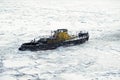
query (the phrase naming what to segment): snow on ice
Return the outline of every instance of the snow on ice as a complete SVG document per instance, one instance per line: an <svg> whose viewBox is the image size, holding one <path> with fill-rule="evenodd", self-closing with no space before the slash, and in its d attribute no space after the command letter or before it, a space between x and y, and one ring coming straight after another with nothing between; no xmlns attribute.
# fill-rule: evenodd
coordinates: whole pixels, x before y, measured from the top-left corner
<svg viewBox="0 0 120 80"><path fill-rule="evenodd" d="M120 80L120 24L120 0L18 0L0 0L0 80ZM55 30L59 28L66 28L71 31L75 32L81 30L85 30L89 31L90 35L89 41L83 44L64 48L65 47L60 47L54 50L40 51L33 52L29 51L25 51L23 52L18 50L19 46L23 43L43 35L49 35L51 30Z"/></svg>

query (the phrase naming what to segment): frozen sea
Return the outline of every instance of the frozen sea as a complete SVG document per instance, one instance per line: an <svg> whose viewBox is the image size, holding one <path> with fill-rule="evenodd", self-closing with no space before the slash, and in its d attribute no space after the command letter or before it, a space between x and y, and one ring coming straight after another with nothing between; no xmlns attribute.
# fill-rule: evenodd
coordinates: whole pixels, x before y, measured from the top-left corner
<svg viewBox="0 0 120 80"><path fill-rule="evenodd" d="M120 80L120 0L0 0L0 80ZM60 47L54 50L40 51L33 51L35 52L27 51L19 51L18 49L22 43L27 42L31 40L40 36L49 35L51 30L55 30L59 28L66 28L71 31L76 32L81 30L85 30L89 32L90 36L89 41L83 44L69 47Z"/></svg>

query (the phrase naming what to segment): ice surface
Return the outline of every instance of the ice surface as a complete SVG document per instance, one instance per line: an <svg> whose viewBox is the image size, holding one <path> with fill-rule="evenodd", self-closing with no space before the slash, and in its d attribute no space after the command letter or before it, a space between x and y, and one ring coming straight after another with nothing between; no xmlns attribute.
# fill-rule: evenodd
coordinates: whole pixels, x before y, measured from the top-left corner
<svg viewBox="0 0 120 80"><path fill-rule="evenodd" d="M0 0L0 80L120 80L120 24L120 0ZM66 28L74 33L78 31L83 30L89 31L90 35L90 40L83 44L75 46L67 47L60 47L54 50L40 51L35 52L27 51L24 52L18 51L18 49L22 43L26 42L43 35L49 35L51 30L55 30L59 28Z"/></svg>

